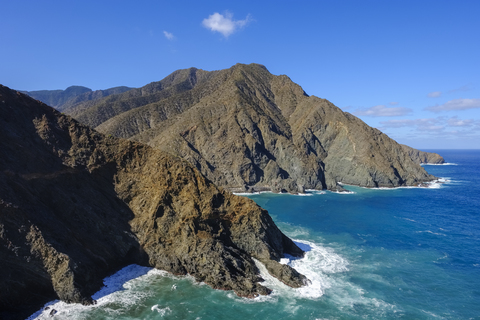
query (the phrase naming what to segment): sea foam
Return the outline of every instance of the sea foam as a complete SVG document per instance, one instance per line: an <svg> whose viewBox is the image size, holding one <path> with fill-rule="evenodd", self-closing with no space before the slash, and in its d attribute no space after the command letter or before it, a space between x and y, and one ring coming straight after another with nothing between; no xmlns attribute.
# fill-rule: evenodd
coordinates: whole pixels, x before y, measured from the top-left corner
<svg viewBox="0 0 480 320"><path fill-rule="evenodd" d="M121 310L129 308L147 297L146 293L139 292L134 295L123 292L132 288L134 281L158 270L133 264L122 269L111 276L103 280L104 286L91 297L96 300L96 304L88 306L84 306L78 303L70 304L58 300L48 303L40 310L30 316L27 320L42 319L51 319L53 313L56 319L84 319L84 314L94 309L109 310L110 315L115 316L115 314L121 315ZM121 308L116 307L112 308L108 308L109 305L122 306ZM165 271L160 271L166 274L169 274Z"/></svg>
<svg viewBox="0 0 480 320"><path fill-rule="evenodd" d="M440 178L435 180L423 183L423 184L416 186L409 186L389 187L378 187L374 188L360 187L361 188L375 190L387 190L408 189L436 189L441 188L444 184L449 183L452 181L448 178Z"/></svg>
<svg viewBox="0 0 480 320"><path fill-rule="evenodd" d="M232 192L234 195L245 196L257 195L267 193L274 193L271 191L258 191L254 192Z"/></svg>
<svg viewBox="0 0 480 320"><path fill-rule="evenodd" d="M295 242L301 249L305 251L305 256L302 258L293 257L288 255L279 262L289 265L308 278L309 284L300 288L293 289L287 286L269 274L264 265L257 261L255 261L260 271L262 277L266 281L262 284L273 290L272 297L279 296L292 296L298 298L316 299L322 296L328 288L332 287L332 281L328 275L331 274L347 271L348 262L343 258L331 249L316 244L312 242L301 240L295 240ZM263 301L269 298L261 297L259 300Z"/></svg>
<svg viewBox="0 0 480 320"><path fill-rule="evenodd" d="M162 318L166 314L171 312L171 309L168 307L162 308L161 309L157 303L156 305L155 305L151 307L151 311L155 311L159 313Z"/></svg>
<svg viewBox="0 0 480 320"><path fill-rule="evenodd" d="M50 319L54 313L55 319L84 319L95 310L105 313L108 317L113 318L120 316L127 310L147 299L154 293L140 288L147 279L158 277L169 277L177 279L180 278L165 271L137 265L133 264L125 267L111 276L104 279L104 287L91 297L96 300L96 304L88 306L84 306L80 304L70 304L57 300L46 304L42 309L30 316L27 320L39 319L37 320ZM168 309L158 307L154 310L161 314L169 313Z"/></svg>

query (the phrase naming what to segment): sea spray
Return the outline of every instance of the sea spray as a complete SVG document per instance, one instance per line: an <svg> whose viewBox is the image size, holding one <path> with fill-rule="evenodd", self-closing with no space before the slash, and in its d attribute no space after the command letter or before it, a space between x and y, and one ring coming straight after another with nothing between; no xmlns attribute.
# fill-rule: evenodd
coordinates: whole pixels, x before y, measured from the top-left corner
<svg viewBox="0 0 480 320"><path fill-rule="evenodd" d="M324 294L326 289L332 287L332 281L329 275L330 274L348 271L348 262L329 248L321 246L312 242L301 240L296 240L297 245L306 252L305 257L301 259L299 259L292 257L287 257L283 262L288 264L299 272L303 274L312 282L307 286L296 289L297 294L305 298L319 298Z"/></svg>

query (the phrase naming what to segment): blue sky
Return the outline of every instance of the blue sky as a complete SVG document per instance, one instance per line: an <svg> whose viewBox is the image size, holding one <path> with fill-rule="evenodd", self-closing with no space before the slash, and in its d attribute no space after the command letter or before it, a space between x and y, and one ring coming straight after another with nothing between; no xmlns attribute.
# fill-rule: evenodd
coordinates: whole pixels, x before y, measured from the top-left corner
<svg viewBox="0 0 480 320"><path fill-rule="evenodd" d="M328 99L342 109L356 115L368 124L381 130L399 142L421 149L480 148L480 1L273 1L128 1L3 1L0 23L0 83L16 90L63 89L71 85L82 85L96 90L122 85L136 87L160 80L177 69L195 67L206 70L226 69L238 62L264 64L273 75L286 74L309 94Z"/></svg>

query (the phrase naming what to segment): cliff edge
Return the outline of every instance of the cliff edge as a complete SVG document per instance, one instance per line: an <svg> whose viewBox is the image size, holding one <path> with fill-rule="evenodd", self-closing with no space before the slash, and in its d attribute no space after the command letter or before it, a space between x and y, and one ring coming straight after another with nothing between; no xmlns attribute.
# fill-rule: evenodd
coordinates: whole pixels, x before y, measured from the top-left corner
<svg viewBox="0 0 480 320"><path fill-rule="evenodd" d="M445 161L443 157L436 153L430 152L426 152L415 149L406 145L401 145L405 152L407 152L414 162L418 164L441 164L445 163Z"/></svg>
<svg viewBox="0 0 480 320"><path fill-rule="evenodd" d="M21 93L0 85L0 225L0 318L5 319L25 318L48 301L57 298L67 302L92 304L90 296L100 288L104 277L131 263L158 268L180 275L189 274L217 289L234 290L238 295L249 297L267 294L271 291L260 284L261 279L252 257L263 262L271 274L290 286L299 287L306 283L306 277L278 261L285 254L302 257L303 252L277 228L268 213L252 201L219 189L186 161L140 143L105 136L88 127Z"/></svg>

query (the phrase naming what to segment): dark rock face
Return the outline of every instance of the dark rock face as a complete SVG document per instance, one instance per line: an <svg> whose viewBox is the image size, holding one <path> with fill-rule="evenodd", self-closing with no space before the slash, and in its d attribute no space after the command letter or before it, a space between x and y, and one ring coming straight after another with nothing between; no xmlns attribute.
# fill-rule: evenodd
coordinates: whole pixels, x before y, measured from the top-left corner
<svg viewBox="0 0 480 320"><path fill-rule="evenodd" d="M445 161L443 157L436 153L426 152L415 149L405 145L401 145L405 152L407 152L414 162L418 164L441 164L445 163Z"/></svg>
<svg viewBox="0 0 480 320"><path fill-rule="evenodd" d="M336 190L338 182L369 187L393 187L418 184L435 179L413 161L400 145L381 132L370 127L353 115L343 112L327 100L306 95L302 88L294 83L286 76L274 76L263 66L254 64L248 65L238 64L229 69L211 72L195 69L180 70L161 81L121 94L98 100L93 107L79 107L72 115L82 122L95 127L101 132L146 143L154 147L178 155L192 164L217 185L239 191L252 190L265 190L302 192L306 189L325 189Z"/></svg>
<svg viewBox="0 0 480 320"><path fill-rule="evenodd" d="M271 274L292 287L299 287L308 280L290 267L278 263L284 253L302 257L303 252L276 227L268 213L250 200L219 189L186 161L139 143L104 136L45 105L0 85L0 214L0 318L24 318L50 300L57 298L68 302L91 303L91 295L100 288L104 277L131 263L156 267L177 274L189 274L215 288L235 291L238 295L251 297L261 294L268 294L270 290L259 284L260 278L252 257L264 263Z"/></svg>

